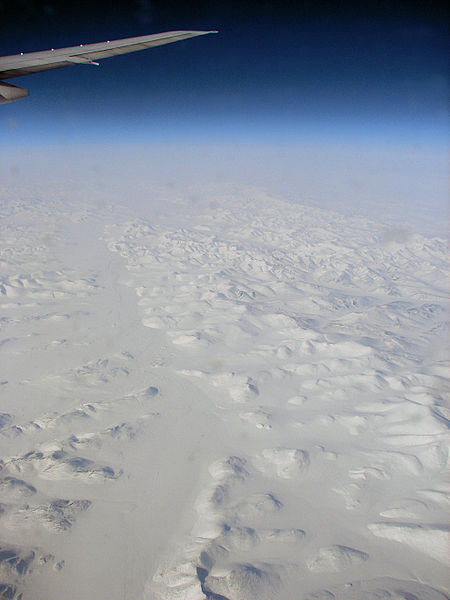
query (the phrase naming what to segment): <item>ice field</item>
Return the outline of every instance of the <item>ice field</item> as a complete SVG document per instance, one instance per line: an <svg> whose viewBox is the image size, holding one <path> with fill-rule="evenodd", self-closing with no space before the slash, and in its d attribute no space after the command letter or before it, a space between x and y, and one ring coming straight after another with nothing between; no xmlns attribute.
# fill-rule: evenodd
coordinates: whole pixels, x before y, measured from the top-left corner
<svg viewBox="0 0 450 600"><path fill-rule="evenodd" d="M443 600L448 598L448 516L450 489L445 477L448 455L448 253L444 238L386 225L382 220L315 207L254 186L218 183L149 189L147 207L137 212L126 202L108 202L98 191L88 198L53 187L51 194L9 184L0 188L1 347L0 597L15 599L75 600L79 598L169 600Z"/></svg>

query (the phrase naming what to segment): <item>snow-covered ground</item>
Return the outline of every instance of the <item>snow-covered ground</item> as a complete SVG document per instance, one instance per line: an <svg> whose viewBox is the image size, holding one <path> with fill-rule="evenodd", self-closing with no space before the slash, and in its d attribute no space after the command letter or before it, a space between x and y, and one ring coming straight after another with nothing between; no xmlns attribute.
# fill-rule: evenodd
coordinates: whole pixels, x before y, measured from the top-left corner
<svg viewBox="0 0 450 600"><path fill-rule="evenodd" d="M0 597L31 599L264 600L393 599L435 600L448 598L448 514L450 489L445 480L448 448L448 267L446 241L370 220L289 201L250 186L217 184L147 191L148 201L137 213L124 199L123 206L106 203L98 190L91 198L71 200L56 186L48 196L9 185L1 189L0 259L1 263L0 486Z"/></svg>

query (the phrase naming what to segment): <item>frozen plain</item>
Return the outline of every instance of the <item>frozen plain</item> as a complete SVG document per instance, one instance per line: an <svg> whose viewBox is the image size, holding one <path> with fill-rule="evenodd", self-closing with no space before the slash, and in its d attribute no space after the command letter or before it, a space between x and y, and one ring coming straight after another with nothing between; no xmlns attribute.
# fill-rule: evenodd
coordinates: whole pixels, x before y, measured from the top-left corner
<svg viewBox="0 0 450 600"><path fill-rule="evenodd" d="M1 190L1 466L0 480L1 594L6 598L54 600L64 598L179 600L445 599L450 591L447 572L449 487L445 480L448 446L448 304L447 244L439 237L393 228L375 220L291 202L253 186L219 184L153 188L143 211L106 201L99 188L87 198L55 183L50 192L6 184Z"/></svg>

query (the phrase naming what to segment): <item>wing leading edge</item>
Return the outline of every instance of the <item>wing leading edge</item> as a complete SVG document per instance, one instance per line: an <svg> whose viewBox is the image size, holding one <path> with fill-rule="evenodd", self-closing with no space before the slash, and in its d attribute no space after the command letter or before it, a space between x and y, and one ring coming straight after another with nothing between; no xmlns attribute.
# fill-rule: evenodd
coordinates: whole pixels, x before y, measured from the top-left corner
<svg viewBox="0 0 450 600"><path fill-rule="evenodd" d="M194 37L211 33L218 33L215 31L173 31L123 39L30 53L0 57L0 80L76 64L93 64L98 65L98 60L118 55L137 51L183 40ZM0 81L0 103L8 102L26 96L26 90ZM18 90L17 97L14 97L14 90Z"/></svg>

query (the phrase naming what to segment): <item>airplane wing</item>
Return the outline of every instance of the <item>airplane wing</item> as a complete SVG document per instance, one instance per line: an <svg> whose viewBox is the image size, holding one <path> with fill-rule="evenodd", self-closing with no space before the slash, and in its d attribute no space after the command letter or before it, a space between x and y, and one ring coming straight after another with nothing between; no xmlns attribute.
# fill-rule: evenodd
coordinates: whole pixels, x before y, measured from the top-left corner
<svg viewBox="0 0 450 600"><path fill-rule="evenodd" d="M0 80L7 79L32 73L78 64L91 64L98 65L97 60L179 41L193 37L210 33L218 33L214 31L193 31L173 31L136 37L57 49L0 57ZM8 102L28 95L28 91L18 87L0 81L0 103Z"/></svg>
<svg viewBox="0 0 450 600"><path fill-rule="evenodd" d="M209 33L217 33L214 31L173 31L162 33L90 44L38 52L28 53L4 57L0 57L0 79L5 79L51 69L77 64L94 64L98 60L109 57L145 49L174 42Z"/></svg>

